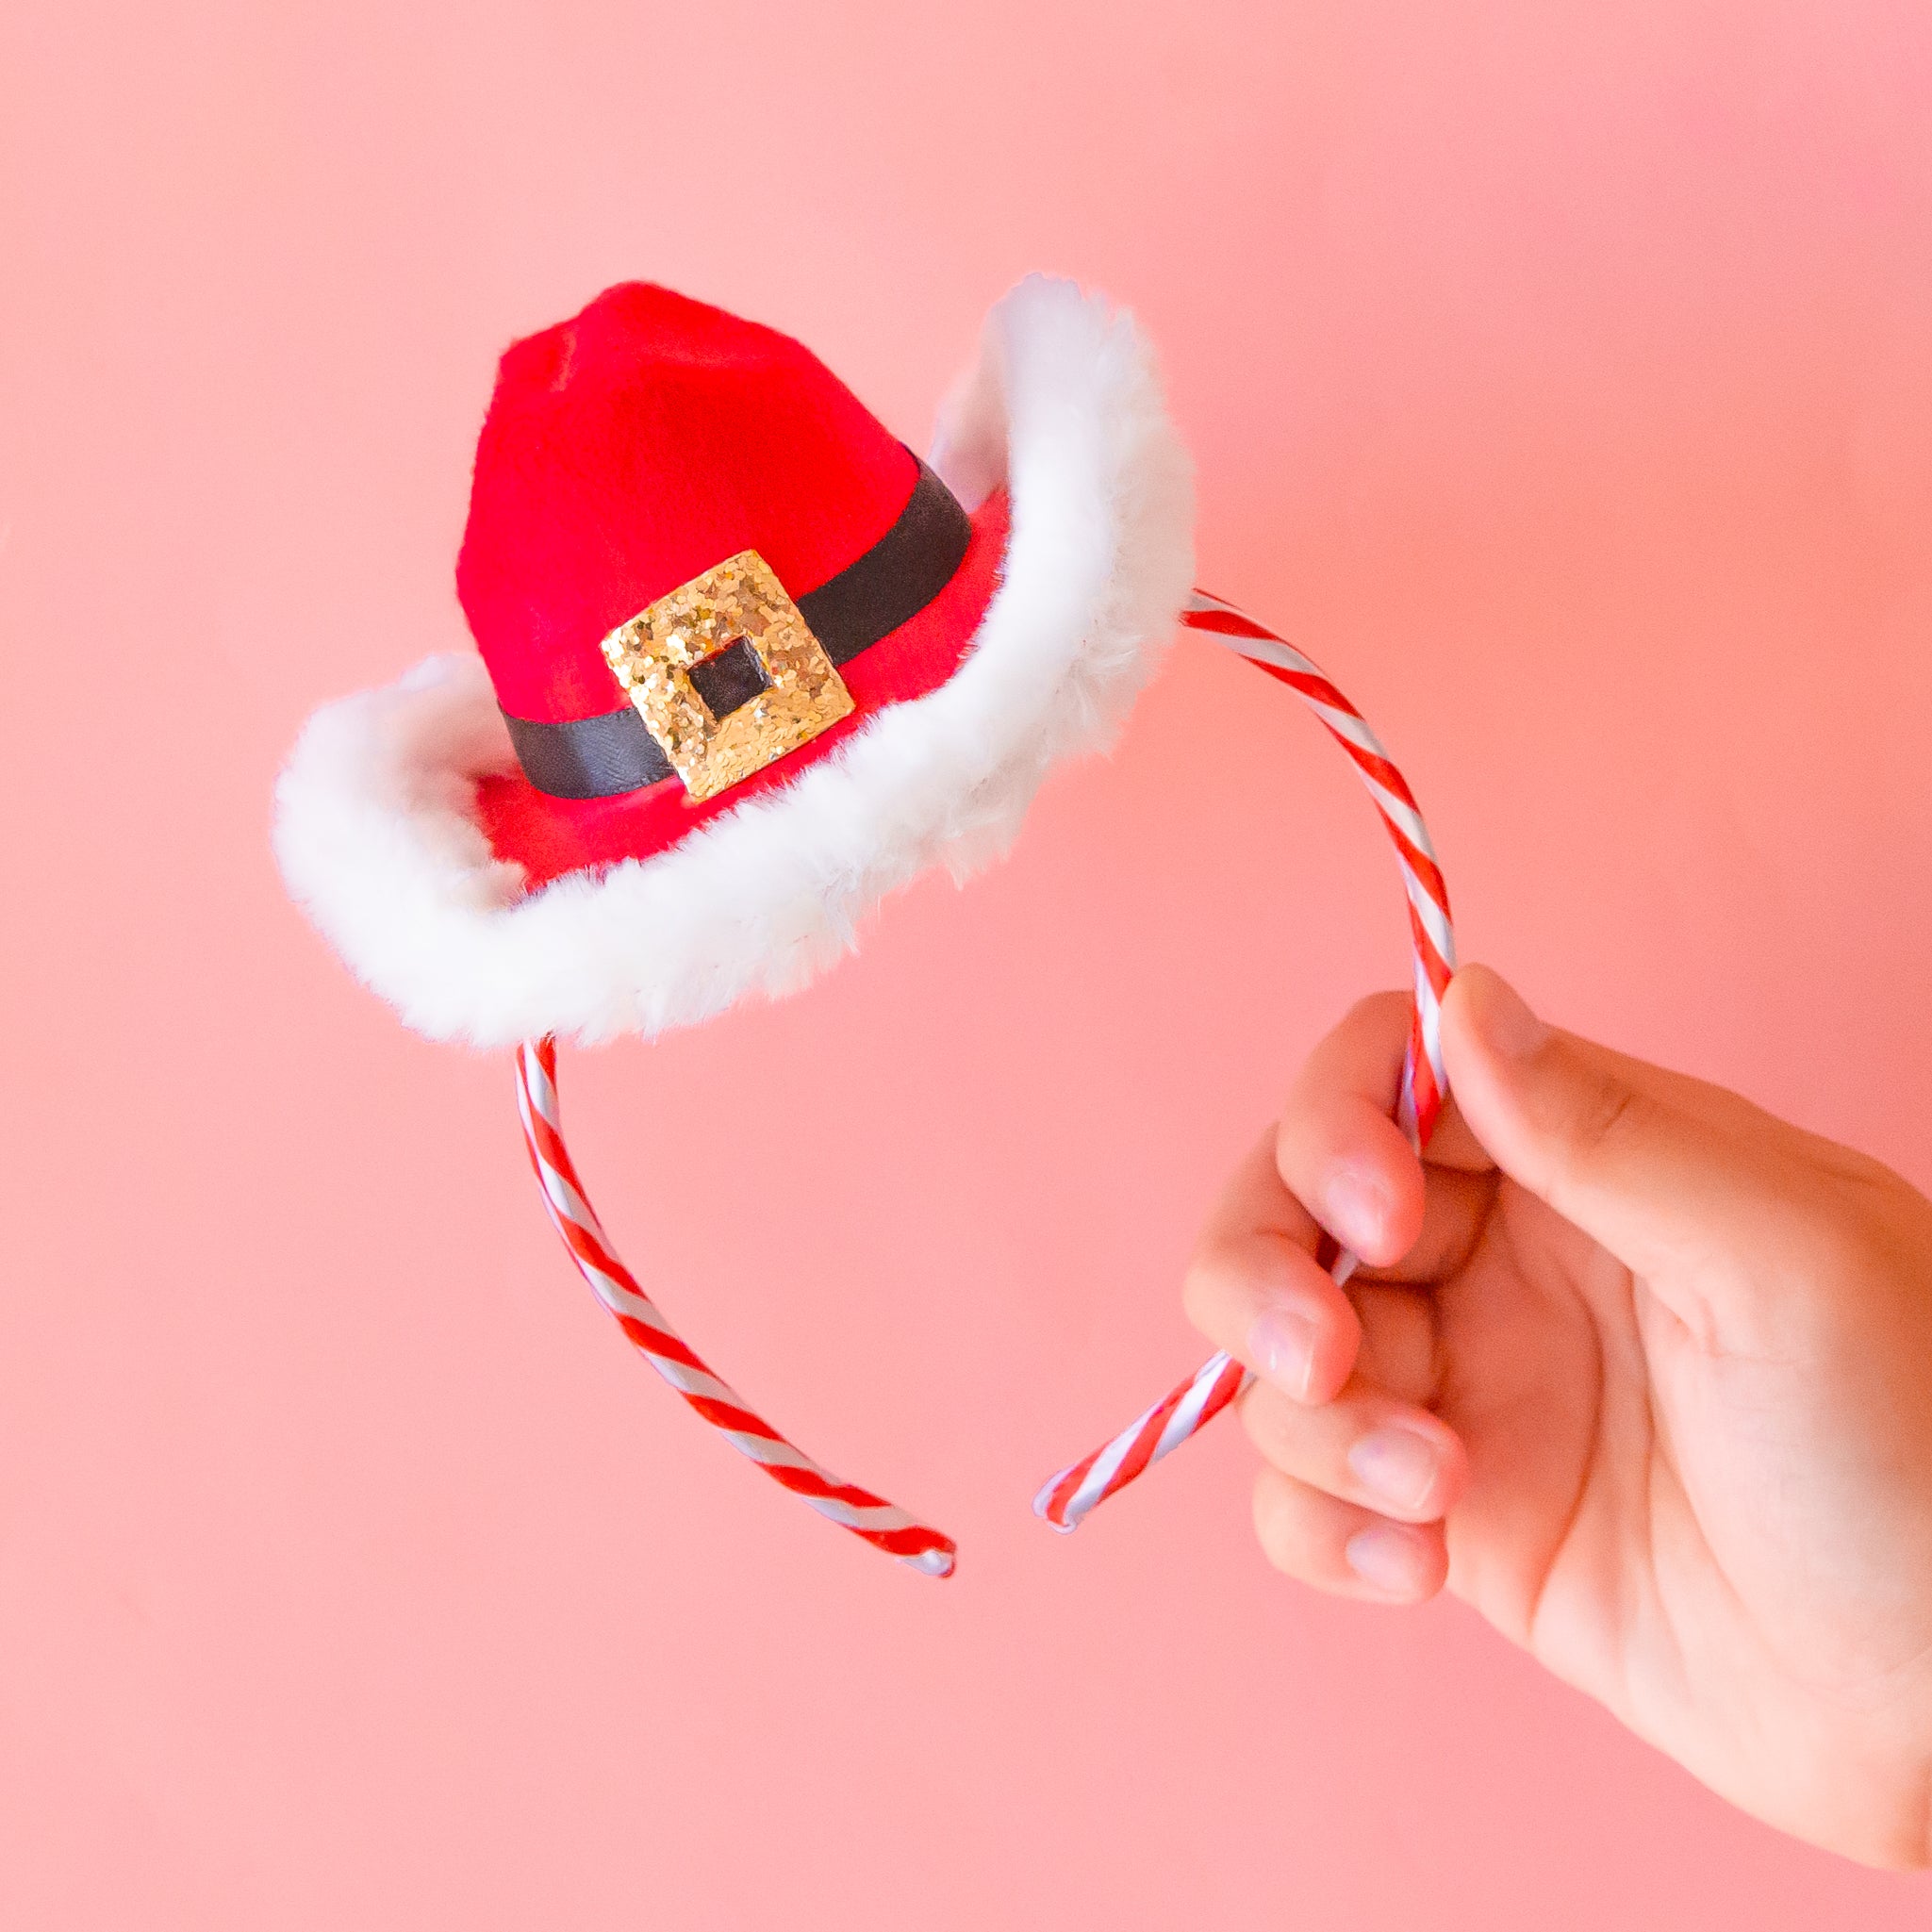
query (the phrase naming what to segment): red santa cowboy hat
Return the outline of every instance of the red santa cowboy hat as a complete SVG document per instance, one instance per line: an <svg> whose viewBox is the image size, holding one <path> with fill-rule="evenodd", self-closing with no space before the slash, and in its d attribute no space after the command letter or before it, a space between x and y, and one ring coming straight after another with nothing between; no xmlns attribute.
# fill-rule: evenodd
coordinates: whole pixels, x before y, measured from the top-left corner
<svg viewBox="0 0 1932 1932"><path fill-rule="evenodd" d="M943 412L927 468L814 356L787 337L656 287L625 284L506 353L480 442L456 585L481 655L434 657L391 685L325 706L304 732L279 784L275 846L290 890L353 969L421 1033L494 1048L553 1033L588 1042L702 1021L751 991L788 991L849 946L869 907L939 859L962 871L1003 848L1053 762L1105 742L1153 668L1191 584L1192 487L1146 345L1131 321L1067 282L1024 281L988 317L977 364ZM766 569L725 584L717 572L751 552Z"/></svg>
<svg viewBox="0 0 1932 1932"><path fill-rule="evenodd" d="M870 906L938 860L963 872L1004 847L1050 766L1112 735L1181 619L1230 644L1302 695L1358 765L1401 852L1416 943L1417 1023L1402 1100L1404 1124L1424 1139L1443 1096L1433 1016L1452 955L1446 902L1414 800L1358 715L1298 651L1191 583L1192 484L1147 347L1131 319L1065 282L1029 278L987 318L977 362L942 412L929 463L918 460L795 340L657 287L625 284L506 352L480 441L456 586L480 653L431 658L393 684L323 706L305 726L278 784L275 846L289 890L355 973L427 1036L517 1048L518 1102L543 1200L581 1273L654 1368L738 1448L829 1518L932 1575L953 1567L950 1540L815 1462L763 1421L683 1343L609 1246L561 1135L553 1041L655 1033L713 1016L748 993L789 991L849 946ZM1040 1513L1065 1528L1225 1407L1242 1375L1223 1355L1040 1494Z"/></svg>

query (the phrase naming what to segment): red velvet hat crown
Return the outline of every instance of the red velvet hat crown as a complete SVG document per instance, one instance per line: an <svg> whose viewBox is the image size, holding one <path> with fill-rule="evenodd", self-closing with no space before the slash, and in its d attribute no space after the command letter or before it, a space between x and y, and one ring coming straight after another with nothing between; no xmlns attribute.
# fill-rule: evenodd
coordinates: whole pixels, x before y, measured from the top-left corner
<svg viewBox="0 0 1932 1932"><path fill-rule="evenodd" d="M917 461L807 349L783 334L659 287L631 282L607 289L573 319L515 343L504 355L477 449L469 520L456 570L459 598L504 712L534 720L566 720L608 712L623 701L600 648L605 635L666 593L744 549L756 548L794 598L818 586L873 545L895 520L914 487Z"/></svg>
<svg viewBox="0 0 1932 1932"><path fill-rule="evenodd" d="M754 549L793 600L810 595L873 551L906 509L922 466L813 354L784 334L654 285L629 283L606 290L573 319L516 343L505 353L476 454L469 520L456 571L459 597L506 718L544 726L623 715L627 701L602 646L616 627L726 559ZM495 852L522 866L531 883L668 850L712 817L796 776L883 705L924 695L951 675L989 601L1006 530L1003 495L982 509L964 559L944 589L841 672L853 714L712 801L696 802L673 778L596 798L561 797L518 774L484 783L479 813Z"/></svg>

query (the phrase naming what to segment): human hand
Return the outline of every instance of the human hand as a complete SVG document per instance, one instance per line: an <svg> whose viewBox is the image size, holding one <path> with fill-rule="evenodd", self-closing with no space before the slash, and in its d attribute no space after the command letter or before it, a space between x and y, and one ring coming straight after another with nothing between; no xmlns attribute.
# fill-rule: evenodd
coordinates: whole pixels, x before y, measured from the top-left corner
<svg viewBox="0 0 1932 1932"><path fill-rule="evenodd" d="M1932 1864L1932 1204L1880 1164L1785 1124L1735 1095L1544 1027L1495 973L1470 966L1451 985L1442 1023L1452 1099L1421 1163L1392 1122L1408 1003L1395 993L1365 1000L1312 1053L1280 1119L1237 1173L1202 1240L1184 1295L1193 1321L1259 1375L1240 1408L1265 1463L1254 1494L1257 1533L1277 1567L1327 1591L1386 1602L1420 1602L1446 1585L1509 1637L1728 1799L1780 1828L1873 1864ZM1364 1258L1346 1291L1327 1278L1325 1232Z"/></svg>

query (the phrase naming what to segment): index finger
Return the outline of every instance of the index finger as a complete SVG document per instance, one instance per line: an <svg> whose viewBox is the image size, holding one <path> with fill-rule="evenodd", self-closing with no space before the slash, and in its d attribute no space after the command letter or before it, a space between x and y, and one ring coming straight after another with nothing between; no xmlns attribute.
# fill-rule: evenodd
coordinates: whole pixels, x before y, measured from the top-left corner
<svg viewBox="0 0 1932 1932"><path fill-rule="evenodd" d="M1214 1343L1298 1402L1328 1401L1346 1384L1355 1366L1362 1332L1358 1311L1315 1257L1321 1230L1284 1186L1276 1168L1270 1133L1262 1137L1235 1170L1203 1232L1183 1285L1183 1303L1190 1320Z"/></svg>
<svg viewBox="0 0 1932 1932"><path fill-rule="evenodd" d="M1425 1171L1395 1118L1412 1021L1411 999L1392 991L1364 998L1312 1051L1294 1083L1278 1130L1275 1157L1282 1181L1331 1236L1375 1266L1391 1267L1413 1246L1424 1226ZM1438 1123L1427 1154L1430 1165L1485 1172L1494 1165L1463 1123L1451 1099Z"/></svg>

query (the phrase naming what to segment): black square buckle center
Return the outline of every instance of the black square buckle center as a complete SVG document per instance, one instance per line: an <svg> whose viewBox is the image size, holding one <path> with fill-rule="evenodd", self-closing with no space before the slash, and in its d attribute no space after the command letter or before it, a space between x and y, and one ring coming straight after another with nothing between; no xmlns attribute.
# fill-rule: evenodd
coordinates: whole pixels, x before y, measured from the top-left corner
<svg viewBox="0 0 1932 1932"><path fill-rule="evenodd" d="M723 719L770 687L770 681L761 658L748 640L742 637L688 669L688 680L715 721Z"/></svg>

